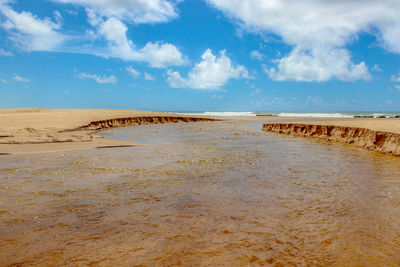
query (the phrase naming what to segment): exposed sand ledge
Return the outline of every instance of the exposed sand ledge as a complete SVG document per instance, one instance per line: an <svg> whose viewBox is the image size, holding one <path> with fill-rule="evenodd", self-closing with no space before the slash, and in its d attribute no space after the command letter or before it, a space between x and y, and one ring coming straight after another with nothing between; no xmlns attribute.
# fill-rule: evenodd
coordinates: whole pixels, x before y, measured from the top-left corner
<svg viewBox="0 0 400 267"><path fill-rule="evenodd" d="M380 131L364 128L333 125L326 125L302 123L271 123L262 125L264 131L296 136L307 137L311 137L331 141L353 145L357 147L386 154L391 154L396 156L400 156L400 134L398 133Z"/></svg>
<svg viewBox="0 0 400 267"><path fill-rule="evenodd" d="M139 125L152 124L173 123L182 122L191 122L210 121L214 121L217 119L210 118L190 117L168 116L149 116L145 117L137 117L117 118L97 121L93 121L86 125L81 126L72 130L102 130L115 127L135 126Z"/></svg>
<svg viewBox="0 0 400 267"><path fill-rule="evenodd" d="M124 147L129 146L142 145L137 143L107 139L95 134L96 132L110 128L148 124L187 122L210 121L216 120L211 118L179 116L174 114L142 111L126 110L52 110L36 108L29 109L6 109L0 110L0 155L40 152L79 150L95 148Z"/></svg>

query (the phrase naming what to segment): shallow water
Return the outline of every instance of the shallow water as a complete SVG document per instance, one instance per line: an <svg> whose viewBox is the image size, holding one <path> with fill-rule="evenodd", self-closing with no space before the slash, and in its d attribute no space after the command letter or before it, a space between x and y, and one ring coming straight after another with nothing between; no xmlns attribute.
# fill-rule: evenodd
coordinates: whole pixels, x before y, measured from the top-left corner
<svg viewBox="0 0 400 267"><path fill-rule="evenodd" d="M102 134L116 139L135 140L153 145L134 147L83 151L0 156L0 265L95 265L104 266L117 265L140 266L184 265L188 266L217 265L239 266L246 265L327 265L398 266L400 262L400 159L345 146L318 142L313 140L283 136L261 132L252 122L240 121L152 125L114 129Z"/></svg>

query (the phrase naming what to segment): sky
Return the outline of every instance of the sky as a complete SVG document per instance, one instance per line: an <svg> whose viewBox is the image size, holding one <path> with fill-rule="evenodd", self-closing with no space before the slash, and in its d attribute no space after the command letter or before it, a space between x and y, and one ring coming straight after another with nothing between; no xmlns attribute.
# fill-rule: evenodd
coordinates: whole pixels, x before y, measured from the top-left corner
<svg viewBox="0 0 400 267"><path fill-rule="evenodd" d="M300 1L286 0L36 0L0 0L0 108L27 107L60 108L100 108L166 111L400 111L400 0L304 0Z"/></svg>

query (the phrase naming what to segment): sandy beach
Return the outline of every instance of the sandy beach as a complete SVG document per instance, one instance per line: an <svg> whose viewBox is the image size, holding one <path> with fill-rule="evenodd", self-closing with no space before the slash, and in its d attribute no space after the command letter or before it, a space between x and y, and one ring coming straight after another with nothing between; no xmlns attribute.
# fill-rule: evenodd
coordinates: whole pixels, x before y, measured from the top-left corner
<svg viewBox="0 0 400 267"><path fill-rule="evenodd" d="M261 126L265 124L280 124L284 125L333 123L356 126L372 124L382 130L397 119L332 119L264 117L226 117L216 121L202 121L190 123L158 123L173 122L179 115L166 118L152 113L129 111L74 111L45 110L8 113L25 121L18 126L7 120L2 128L2 134L16 134L31 142L48 138L42 134L89 136L103 140L109 147L114 141L124 144L149 144L129 147L116 147L92 150L88 144L99 145L98 141L53 143L23 144L6 144L10 152L20 150L39 152L47 149L74 150L46 153L18 153L0 156L0 262L6 266L60 266L71 265L124 266L128 265L147 266L260 266L265 265L288 266L292 265L357 266L396 266L400 262L399 227L400 197L399 168L400 158L372 152L349 145L263 131ZM28 132L27 127L35 129L36 133ZM146 124L135 127L118 127L141 124Z"/></svg>
<svg viewBox="0 0 400 267"><path fill-rule="evenodd" d="M161 0L58 0L42 1L0 0L0 266L361 266L400 266L400 0L362 1L215 0L195 1Z"/></svg>
<svg viewBox="0 0 400 267"><path fill-rule="evenodd" d="M387 119L367 119L363 118L345 119L332 118L326 119L283 117L270 116L262 117L214 117L184 116L176 114L146 111L128 110L75 109L16 108L18 109L0 109L0 154L79 150L95 148L118 147L141 145L139 143L113 140L95 134L99 131L110 128L117 127L185 121L224 120L264 120L269 124L279 123L285 125L292 123L308 125L318 125L346 127L356 129L367 129L380 132L400 134L400 119L391 118ZM351 141L331 138L332 141L348 143L355 143ZM391 144L391 150L395 151L399 150L399 145ZM285 133L297 136L308 135L285 131ZM375 150L370 145L369 150ZM280 132L276 128L274 132Z"/></svg>
<svg viewBox="0 0 400 267"><path fill-rule="evenodd" d="M144 124L149 123L162 123L184 121L188 118L191 121L199 121L204 119L198 118L191 119L187 116L182 116L166 113L130 110L56 109L58 110L37 108L17 108L15 109L0 109L0 154L41 152L60 151L77 150L94 148L115 147L139 145L133 142L129 142L112 140L101 137L95 134L96 131L110 127ZM137 120L125 121L130 118L146 118L142 120Z"/></svg>

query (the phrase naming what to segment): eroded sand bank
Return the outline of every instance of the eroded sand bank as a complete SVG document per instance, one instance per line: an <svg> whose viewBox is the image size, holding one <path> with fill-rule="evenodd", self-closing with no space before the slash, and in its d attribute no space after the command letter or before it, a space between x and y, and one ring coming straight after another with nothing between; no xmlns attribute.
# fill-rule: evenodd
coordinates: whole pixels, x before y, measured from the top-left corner
<svg viewBox="0 0 400 267"><path fill-rule="evenodd" d="M155 112L130 110L69 109L21 108L23 109L0 109L0 154L77 150L95 148L133 146L139 143L107 139L96 134L97 131L114 127L175 122L209 121L219 119L208 117L184 116L175 114ZM348 119L314 119L282 117L223 117L222 120L234 120L263 121L265 131L281 133L298 136L316 137L327 140L351 144L371 150L400 156L400 119L364 119L360 118Z"/></svg>
<svg viewBox="0 0 400 267"><path fill-rule="evenodd" d="M372 151L400 156L400 119L355 119L353 120L337 120L310 122L299 122L293 123L289 122L281 123L268 123L263 125L263 129L264 131L296 136L317 138L319 139L349 144Z"/></svg>
<svg viewBox="0 0 400 267"><path fill-rule="evenodd" d="M213 119L209 118L191 117L165 113L143 111L127 110L104 110L82 109L58 109L24 108L22 109L6 109L0 110L0 154L21 153L59 151L86 149L92 148L115 147L138 145L137 143L124 141L112 140L96 135L94 131L105 129L112 127L118 127L154 123L208 121Z"/></svg>

